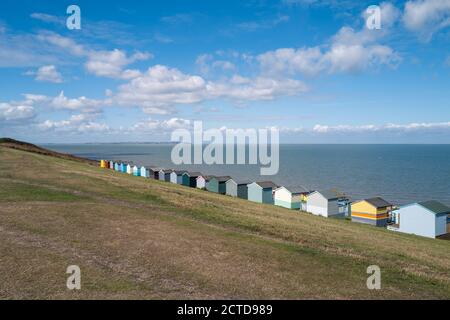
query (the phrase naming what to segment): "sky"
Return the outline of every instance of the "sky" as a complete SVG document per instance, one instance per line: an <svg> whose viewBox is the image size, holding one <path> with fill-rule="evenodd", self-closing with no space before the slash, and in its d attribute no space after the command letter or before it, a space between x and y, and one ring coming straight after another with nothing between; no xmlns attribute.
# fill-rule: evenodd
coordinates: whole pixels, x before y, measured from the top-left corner
<svg viewBox="0 0 450 320"><path fill-rule="evenodd" d="M57 1L1 0L0 5L0 135L37 143L136 142L169 141L172 132L179 128L191 128L194 120L203 121L204 129L277 128L283 143L450 143L450 0L422 0L374 2L325 0L173 1ZM66 11L71 4L80 7L80 29L69 29L66 21L73 13ZM380 8L380 28L369 28L374 11L366 11L371 4Z"/></svg>

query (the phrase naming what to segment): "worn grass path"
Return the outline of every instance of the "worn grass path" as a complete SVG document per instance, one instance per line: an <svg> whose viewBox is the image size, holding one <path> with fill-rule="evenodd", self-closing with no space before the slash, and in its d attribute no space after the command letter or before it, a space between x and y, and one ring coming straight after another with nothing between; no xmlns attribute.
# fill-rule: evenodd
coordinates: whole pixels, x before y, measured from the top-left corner
<svg viewBox="0 0 450 320"><path fill-rule="evenodd" d="M430 298L450 299L450 242L394 233L381 229L349 222L322 218L273 206L263 205L162 182L129 176L82 163L0 147L0 298L87 299L166 299L265 298L312 299L321 298L340 299ZM369 291L366 286L366 267L374 264L380 266L382 273L382 290ZM79 265L82 273L82 291L70 291L66 289L67 265Z"/></svg>

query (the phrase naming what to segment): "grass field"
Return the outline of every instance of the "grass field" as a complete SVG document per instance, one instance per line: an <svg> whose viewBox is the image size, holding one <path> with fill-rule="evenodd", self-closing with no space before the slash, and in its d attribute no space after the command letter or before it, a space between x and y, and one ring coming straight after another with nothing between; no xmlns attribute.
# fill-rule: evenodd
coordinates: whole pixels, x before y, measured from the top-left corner
<svg viewBox="0 0 450 320"><path fill-rule="evenodd" d="M391 299L450 299L450 242L395 233L382 229L341 220L327 219L272 206L259 204L162 182L136 177L99 168L90 164L12 149L0 146L0 299L172 299L261 298L314 299ZM77 264L81 269L82 289L71 291L66 288L66 267ZM382 290L367 290L368 265L379 265L382 273Z"/></svg>

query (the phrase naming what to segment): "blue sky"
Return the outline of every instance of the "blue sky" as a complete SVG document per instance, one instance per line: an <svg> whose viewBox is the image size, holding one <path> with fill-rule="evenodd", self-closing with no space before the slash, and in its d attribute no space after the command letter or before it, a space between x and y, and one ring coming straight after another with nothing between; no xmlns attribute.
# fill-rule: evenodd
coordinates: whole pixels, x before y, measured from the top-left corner
<svg viewBox="0 0 450 320"><path fill-rule="evenodd" d="M418 0L381 2L320 0L238 1L76 1L5 1L0 1L0 136L8 136L33 142L85 142L168 141L174 128L190 128L193 120L203 120L205 128L255 128L278 127L282 143L450 143L450 0ZM376 4L381 8L381 30L366 28L366 7ZM81 8L81 30L68 30L66 9L73 3Z"/></svg>

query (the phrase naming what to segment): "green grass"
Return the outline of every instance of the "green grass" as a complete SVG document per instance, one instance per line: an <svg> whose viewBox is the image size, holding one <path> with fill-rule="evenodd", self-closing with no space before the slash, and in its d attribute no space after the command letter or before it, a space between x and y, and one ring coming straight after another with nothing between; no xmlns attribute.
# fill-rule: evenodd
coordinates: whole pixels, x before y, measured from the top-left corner
<svg viewBox="0 0 450 320"><path fill-rule="evenodd" d="M34 185L30 185L22 183L12 182L2 182L2 186L0 189L0 202L32 201L74 201L86 199L87 198L62 191L49 189L44 187Z"/></svg>
<svg viewBox="0 0 450 320"><path fill-rule="evenodd" d="M450 299L450 242L423 238L341 220L320 218L309 214L268 205L262 205L190 188L128 175L82 163L0 147L0 273L6 281L0 282L0 298L60 298L79 299L108 298L166 299L173 298L233 298L252 299L266 298L389 299ZM75 293L64 290L65 268L70 264L80 265L86 281L82 291ZM382 269L382 291L372 291L366 288L366 268L374 263ZM26 276L31 269L34 276Z"/></svg>

